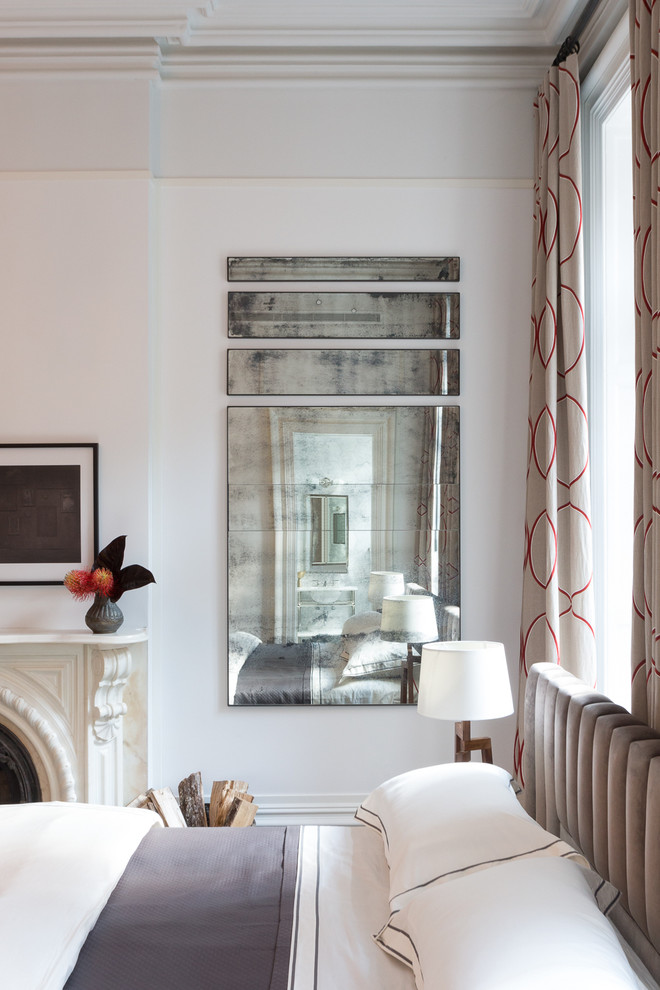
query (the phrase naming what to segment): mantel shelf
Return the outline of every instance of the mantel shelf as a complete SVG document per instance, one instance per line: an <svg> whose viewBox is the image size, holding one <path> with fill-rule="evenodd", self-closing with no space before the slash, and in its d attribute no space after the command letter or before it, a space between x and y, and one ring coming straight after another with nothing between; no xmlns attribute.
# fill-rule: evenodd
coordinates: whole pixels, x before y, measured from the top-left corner
<svg viewBox="0 0 660 990"><path fill-rule="evenodd" d="M99 647L111 647L124 646L147 641L147 632L145 628L107 634L95 634L90 631L68 630L34 630L18 629L0 629L0 644L11 644L9 645L48 643L50 644L63 643L91 645Z"/></svg>

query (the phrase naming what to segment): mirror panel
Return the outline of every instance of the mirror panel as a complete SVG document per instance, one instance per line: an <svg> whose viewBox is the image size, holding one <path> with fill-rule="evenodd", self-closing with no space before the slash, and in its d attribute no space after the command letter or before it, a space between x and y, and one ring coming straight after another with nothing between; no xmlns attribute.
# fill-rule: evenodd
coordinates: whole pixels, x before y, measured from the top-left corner
<svg viewBox="0 0 660 990"><path fill-rule="evenodd" d="M456 257L234 257L227 260L227 281L288 281L314 280L323 281L458 281L460 277L460 259Z"/></svg>
<svg viewBox="0 0 660 990"><path fill-rule="evenodd" d="M228 331L231 338L358 338L457 339L460 334L460 294L456 292L393 293L385 292L228 292Z"/></svg>
<svg viewBox="0 0 660 990"><path fill-rule="evenodd" d="M394 349L313 349L228 349L228 395L393 395L451 396L459 394L459 351L455 349Z"/></svg>
<svg viewBox="0 0 660 990"><path fill-rule="evenodd" d="M400 704L401 667L407 645L385 642L379 636L380 615L368 600L370 571L394 571L403 574L407 593L433 594L440 640L460 637L460 552L459 407L449 406L233 407L228 410L229 550L229 696L231 704ZM317 550L325 538L326 554Z"/></svg>

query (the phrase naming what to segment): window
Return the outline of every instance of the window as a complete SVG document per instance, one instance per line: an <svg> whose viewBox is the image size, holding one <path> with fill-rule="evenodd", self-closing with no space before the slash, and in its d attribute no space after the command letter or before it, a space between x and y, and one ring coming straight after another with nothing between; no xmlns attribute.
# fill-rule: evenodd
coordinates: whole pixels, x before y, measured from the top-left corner
<svg viewBox="0 0 660 990"><path fill-rule="evenodd" d="M619 53L604 51L605 68L597 63L586 81L585 116L585 252L587 316L587 344L590 354L590 430L592 499L594 536L594 590L596 610L597 688L625 707L630 707L630 654L632 594L634 422L635 381L631 108L628 73L627 31L624 45L619 45Z"/></svg>

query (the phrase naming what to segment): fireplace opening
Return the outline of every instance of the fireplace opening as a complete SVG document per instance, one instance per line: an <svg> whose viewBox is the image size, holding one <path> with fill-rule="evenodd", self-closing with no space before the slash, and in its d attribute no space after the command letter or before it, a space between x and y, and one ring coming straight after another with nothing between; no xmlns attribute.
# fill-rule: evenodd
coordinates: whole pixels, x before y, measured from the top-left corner
<svg viewBox="0 0 660 990"><path fill-rule="evenodd" d="M11 804L41 801L41 790L36 770L32 760L25 746L7 727L0 725L0 804Z"/></svg>

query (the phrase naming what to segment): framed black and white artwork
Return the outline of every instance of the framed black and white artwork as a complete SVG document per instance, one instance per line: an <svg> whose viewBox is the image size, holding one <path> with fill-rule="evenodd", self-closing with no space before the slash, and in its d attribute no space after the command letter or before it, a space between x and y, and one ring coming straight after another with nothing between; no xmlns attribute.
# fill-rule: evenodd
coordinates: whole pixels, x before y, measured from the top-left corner
<svg viewBox="0 0 660 990"><path fill-rule="evenodd" d="M61 584L66 572L71 569L90 567L98 551L98 443L0 444L0 585Z"/></svg>

